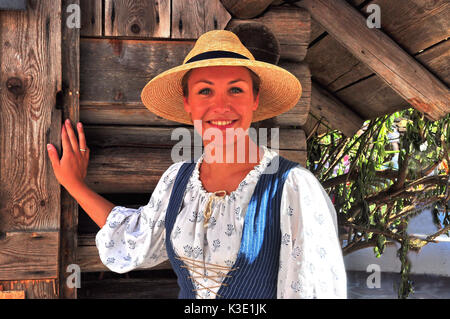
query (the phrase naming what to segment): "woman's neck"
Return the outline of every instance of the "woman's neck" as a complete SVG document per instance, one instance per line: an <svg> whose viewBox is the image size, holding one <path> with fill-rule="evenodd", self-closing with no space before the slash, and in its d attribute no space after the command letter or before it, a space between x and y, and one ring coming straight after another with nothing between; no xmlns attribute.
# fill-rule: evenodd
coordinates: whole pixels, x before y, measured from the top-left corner
<svg viewBox="0 0 450 319"><path fill-rule="evenodd" d="M258 165L264 153L263 149L259 147L246 135L244 139L233 144L229 144L224 147L219 146L219 147L211 143L205 145L204 158L203 156L202 164L203 172L209 175L213 173L219 178L226 178L236 172L250 168Z"/></svg>

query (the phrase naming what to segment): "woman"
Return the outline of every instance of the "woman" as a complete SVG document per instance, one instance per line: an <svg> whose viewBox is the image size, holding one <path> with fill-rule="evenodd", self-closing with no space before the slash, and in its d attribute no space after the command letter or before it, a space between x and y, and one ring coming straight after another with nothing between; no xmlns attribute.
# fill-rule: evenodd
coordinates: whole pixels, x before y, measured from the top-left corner
<svg viewBox="0 0 450 319"><path fill-rule="evenodd" d="M123 273L139 268L153 267L169 258L178 277L181 298L346 298L346 275L337 234L336 214L330 199L314 175L296 163L287 160L265 146L258 147L248 136L248 130L252 122L276 116L295 106L301 94L301 86L297 78L282 68L256 60L233 33L221 30L208 32L201 36L182 64L155 77L144 88L141 95L144 104L151 111L167 119L193 125L204 141L205 151L196 162L183 161L171 165L161 177L147 205L134 209L114 205L88 189L84 182L89 155L82 127L78 128L80 146L68 122L62 132L64 154L60 163L55 148L48 149L56 177L101 228L96 237L96 242L102 262L113 271Z"/></svg>

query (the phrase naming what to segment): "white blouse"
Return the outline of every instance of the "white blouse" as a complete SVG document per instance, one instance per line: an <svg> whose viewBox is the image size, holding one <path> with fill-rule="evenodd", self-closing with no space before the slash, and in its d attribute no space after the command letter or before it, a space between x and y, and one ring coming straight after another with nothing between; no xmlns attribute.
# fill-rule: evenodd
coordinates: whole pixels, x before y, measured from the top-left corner
<svg viewBox="0 0 450 319"><path fill-rule="evenodd" d="M329 197L316 177L306 168L298 166L291 169L288 175L283 188L280 211L281 244L278 277L277 298L347 298L346 275L342 252L338 238L336 214L335 209ZM207 229L203 225L205 207L212 193L208 193L203 187L199 177L199 167L204 155L200 157L188 183L181 210L176 219L171 236L174 250L178 256L195 260L200 264L207 263L228 267L233 266L239 251L246 210L259 177L271 160L278 153L263 146L264 154L259 164L250 171L234 192L212 202L212 212ZM165 216L174 180L183 162L178 162L170 166L163 174L150 198L149 203L136 209L119 206L114 207L108 216L106 223L96 235L96 244L102 262L111 270L118 273L123 273L133 270L153 267L168 259L165 244ZM211 275L206 269L189 270L191 276L195 276L194 285L197 289L196 297L214 299L227 273L218 273L222 277L206 278L198 274Z"/></svg>

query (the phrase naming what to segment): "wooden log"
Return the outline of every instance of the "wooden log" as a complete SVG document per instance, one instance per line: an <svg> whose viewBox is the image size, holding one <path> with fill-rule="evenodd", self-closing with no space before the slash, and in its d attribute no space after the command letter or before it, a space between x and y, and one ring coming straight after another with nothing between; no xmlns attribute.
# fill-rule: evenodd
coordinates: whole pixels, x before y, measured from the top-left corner
<svg viewBox="0 0 450 319"><path fill-rule="evenodd" d="M102 36L102 10L103 10L102 6L103 4L101 0L80 0L79 2L81 13L81 23L80 36ZM69 4L77 4L75 1L62 7L66 9ZM62 11L64 15L67 12Z"/></svg>
<svg viewBox="0 0 450 319"><path fill-rule="evenodd" d="M54 120L54 124L57 128L57 132L60 133L62 121L68 118L72 121L73 128L79 120L79 92L80 88L79 77L80 60L79 51L79 42L81 30L76 28L63 28L62 31L62 75L63 84L62 91L62 117L59 109L58 118ZM61 189L61 225L60 248L59 277L59 297L66 299L77 299L77 287L70 288L66 283L68 277L71 273L67 272L67 266L76 263L77 232L78 220L78 204L63 186ZM79 0L62 0L62 6L66 7L71 4L80 4ZM100 6L100 19L101 17L101 2L97 1L92 1L91 5L95 5L96 11ZM63 10L63 22L67 19L68 13ZM101 20L96 19L96 24L100 26L100 36L101 34ZM57 139L60 148L60 134ZM86 1L81 5L86 6Z"/></svg>
<svg viewBox="0 0 450 319"><path fill-rule="evenodd" d="M167 0L135 0L131 1L123 0L105 0L105 36L124 36L143 37L166 38L170 37L171 1Z"/></svg>
<svg viewBox="0 0 450 319"><path fill-rule="evenodd" d="M242 19L250 19L255 17L259 15L264 12L267 8L274 0L220 0L224 6L234 17Z"/></svg>
<svg viewBox="0 0 450 319"><path fill-rule="evenodd" d="M368 29L364 18L354 9L344 1L326 2L322 0L316 1L307 0L300 3L308 9L314 19L321 23L324 28L353 54L360 60L366 64L385 81L410 104L423 113L431 120L437 120L450 112L448 102L450 95L448 88L409 55L379 29Z"/></svg>
<svg viewBox="0 0 450 319"><path fill-rule="evenodd" d="M138 102L122 104L108 104L92 102L83 102L88 104L80 105L81 114L80 115L80 119L83 124L102 124L125 125L147 125L158 126L162 125L169 126L180 126L180 123L164 119L149 111L143 104Z"/></svg>
<svg viewBox="0 0 450 319"><path fill-rule="evenodd" d="M332 94L323 88L318 83L313 82L312 87L311 113L317 118L321 119L327 123L329 127L339 130L345 135L349 137L353 136L361 127L364 121L359 115L354 112L346 105L340 101Z"/></svg>
<svg viewBox="0 0 450 319"><path fill-rule="evenodd" d="M172 133L177 133L173 129L165 127L108 126L85 126L86 137L88 145L94 151L97 149L112 147L164 148L171 148L176 144L182 143L189 146L194 146L194 131L193 127L175 128L179 131L186 134L186 140L177 134L174 134L174 139L172 140ZM270 130L278 128L272 126L260 131L256 130L257 138L267 139L269 147L272 139L278 139L279 148L285 150L306 150L306 145L302 134L302 130L296 129L278 129L278 135L276 130ZM195 134L200 138L199 134Z"/></svg>
<svg viewBox="0 0 450 319"><path fill-rule="evenodd" d="M171 158L171 149L139 148L120 147L120 148L99 149L91 153L91 158L86 179L87 185L96 192L105 194L112 193L151 193L154 189L161 176L172 163ZM301 163L305 163L306 150L280 150L280 155L297 162ZM191 150L191 154L186 154L192 159L194 159L194 150ZM184 154L180 153L180 156Z"/></svg>
<svg viewBox="0 0 450 319"><path fill-rule="evenodd" d="M256 60L262 61L277 65L280 58L280 44L271 30L263 24L259 22L235 20L231 20L226 29L236 34L244 45L252 54Z"/></svg>
<svg viewBox="0 0 450 319"><path fill-rule="evenodd" d="M299 63L282 60L279 62L279 66L289 71L298 78L302 86L302 95L297 104L290 110L274 118L274 125L282 127L291 126L301 126L306 122L311 105L311 76L308 65L305 63Z"/></svg>
<svg viewBox="0 0 450 319"><path fill-rule="evenodd" d="M256 18L249 20L232 19L229 24L231 26L236 23L235 20L241 23L246 22L260 22L267 26L273 33L280 44L280 59L289 60L299 62L303 61L306 55L310 37L310 16L307 11L297 7L286 7L282 6L278 7L272 7L262 15ZM225 29L229 29L228 25Z"/></svg>
<svg viewBox="0 0 450 319"><path fill-rule="evenodd" d="M59 231L37 231L35 232L4 232L2 240L0 242L0 280L12 280L33 279L58 278L58 253Z"/></svg>
<svg viewBox="0 0 450 319"><path fill-rule="evenodd" d="M172 0L172 32L171 37L175 39L196 39L205 32L213 30L219 30L223 29L231 18L231 16L221 3L219 0L193 0L189 1L179 0Z"/></svg>
<svg viewBox="0 0 450 319"><path fill-rule="evenodd" d="M141 102L140 93L147 82L154 77L166 70L181 64L188 53L192 48L194 43L190 41L149 41L106 39L80 39L80 58L82 62L80 66L80 104L88 104L92 101L97 102L119 103L134 102Z"/></svg>

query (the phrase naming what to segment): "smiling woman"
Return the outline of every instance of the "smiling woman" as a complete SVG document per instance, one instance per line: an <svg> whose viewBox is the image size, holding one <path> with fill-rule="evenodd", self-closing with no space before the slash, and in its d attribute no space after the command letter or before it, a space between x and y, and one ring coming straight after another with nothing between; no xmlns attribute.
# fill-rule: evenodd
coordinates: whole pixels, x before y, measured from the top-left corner
<svg viewBox="0 0 450 319"><path fill-rule="evenodd" d="M302 87L296 76L277 66L256 60L235 34L229 31L215 30L202 34L181 65L161 73L146 84L141 93L142 102L152 112L169 120L192 125L201 135L205 152L195 162L183 161L172 164L162 175L147 204L136 209L120 206L103 205L94 194L79 195L86 211L102 228L95 237L101 261L114 272L123 273L140 268L153 267L169 259L177 276L180 289L179 298L345 298L347 290L345 270L337 230L336 212L329 197L313 174L297 163L287 160L265 145L258 145L248 136L249 127L254 122L274 117L294 107L301 96ZM89 154L80 154L79 160L84 163L85 156ZM78 152L78 144L74 141L74 152ZM245 155L242 161L239 157L239 151ZM69 126L69 139L74 136Z"/></svg>

